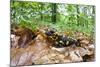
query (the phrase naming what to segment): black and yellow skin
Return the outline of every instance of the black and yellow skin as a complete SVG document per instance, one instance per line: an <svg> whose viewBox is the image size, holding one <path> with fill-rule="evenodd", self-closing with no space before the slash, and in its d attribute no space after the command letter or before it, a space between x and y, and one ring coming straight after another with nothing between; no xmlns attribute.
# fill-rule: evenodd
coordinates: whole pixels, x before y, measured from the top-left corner
<svg viewBox="0 0 100 67"><path fill-rule="evenodd" d="M45 34L54 42L52 46L57 48L66 47L72 45L78 46L79 44L79 42L77 40L70 37L68 37L64 35L60 35L55 32L56 31L51 30L49 32L48 30Z"/></svg>
<svg viewBox="0 0 100 67"><path fill-rule="evenodd" d="M67 37L63 37L62 35L58 35L53 45L53 46L58 48L61 47L66 47Z"/></svg>
<svg viewBox="0 0 100 67"><path fill-rule="evenodd" d="M54 45L52 45L58 48L65 47L73 45L78 46L79 42L76 40L72 38L67 37L67 36L59 35L57 40L56 38Z"/></svg>

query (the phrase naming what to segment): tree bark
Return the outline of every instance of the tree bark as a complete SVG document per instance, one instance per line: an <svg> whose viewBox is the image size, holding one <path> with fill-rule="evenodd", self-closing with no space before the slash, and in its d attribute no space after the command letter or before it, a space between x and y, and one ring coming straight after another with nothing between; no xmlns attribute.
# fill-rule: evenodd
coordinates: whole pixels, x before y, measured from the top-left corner
<svg viewBox="0 0 100 67"><path fill-rule="evenodd" d="M54 3L50 6L52 6L52 15L51 19L53 24L56 23L56 19L57 7L56 3Z"/></svg>
<svg viewBox="0 0 100 67"><path fill-rule="evenodd" d="M78 5L76 5L76 9L77 15L77 24L79 27L79 12L80 14L79 9Z"/></svg>
<svg viewBox="0 0 100 67"><path fill-rule="evenodd" d="M43 8L43 4L41 2L41 9L40 7L41 11L40 14L41 12L41 22L43 20L43 16L42 12Z"/></svg>

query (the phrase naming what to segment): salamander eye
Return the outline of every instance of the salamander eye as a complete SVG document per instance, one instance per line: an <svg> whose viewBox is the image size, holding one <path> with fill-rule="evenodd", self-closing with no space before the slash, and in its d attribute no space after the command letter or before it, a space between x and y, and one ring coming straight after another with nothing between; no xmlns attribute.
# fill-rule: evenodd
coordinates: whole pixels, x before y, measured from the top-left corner
<svg viewBox="0 0 100 67"><path fill-rule="evenodd" d="M52 33L47 31L47 32L44 33L48 36L52 36Z"/></svg>

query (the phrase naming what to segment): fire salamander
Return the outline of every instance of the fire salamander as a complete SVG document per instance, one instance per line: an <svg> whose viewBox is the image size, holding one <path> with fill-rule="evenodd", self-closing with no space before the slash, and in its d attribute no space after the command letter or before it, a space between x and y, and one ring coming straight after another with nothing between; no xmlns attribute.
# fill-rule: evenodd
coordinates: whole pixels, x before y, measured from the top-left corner
<svg viewBox="0 0 100 67"><path fill-rule="evenodd" d="M50 31L46 31L45 34L50 38L52 38L50 39L54 41L52 42L54 42L52 46L57 48L66 47L71 45L75 45L78 46L79 44L78 40L74 39L75 38L68 37L64 35L60 35L54 32L56 31L52 30L48 30Z"/></svg>

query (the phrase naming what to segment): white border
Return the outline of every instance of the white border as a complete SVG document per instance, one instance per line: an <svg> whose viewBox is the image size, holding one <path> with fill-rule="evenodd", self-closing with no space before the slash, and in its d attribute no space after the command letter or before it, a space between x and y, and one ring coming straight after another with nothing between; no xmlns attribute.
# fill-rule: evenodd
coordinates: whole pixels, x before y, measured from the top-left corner
<svg viewBox="0 0 100 67"><path fill-rule="evenodd" d="M10 18L10 13L9 8L10 10L9 1L10 0L0 0L0 67L8 67L9 65L9 63L10 59L9 61L10 57L10 38L9 40L10 36L10 34L9 36L10 32L10 20L9 16Z"/></svg>

